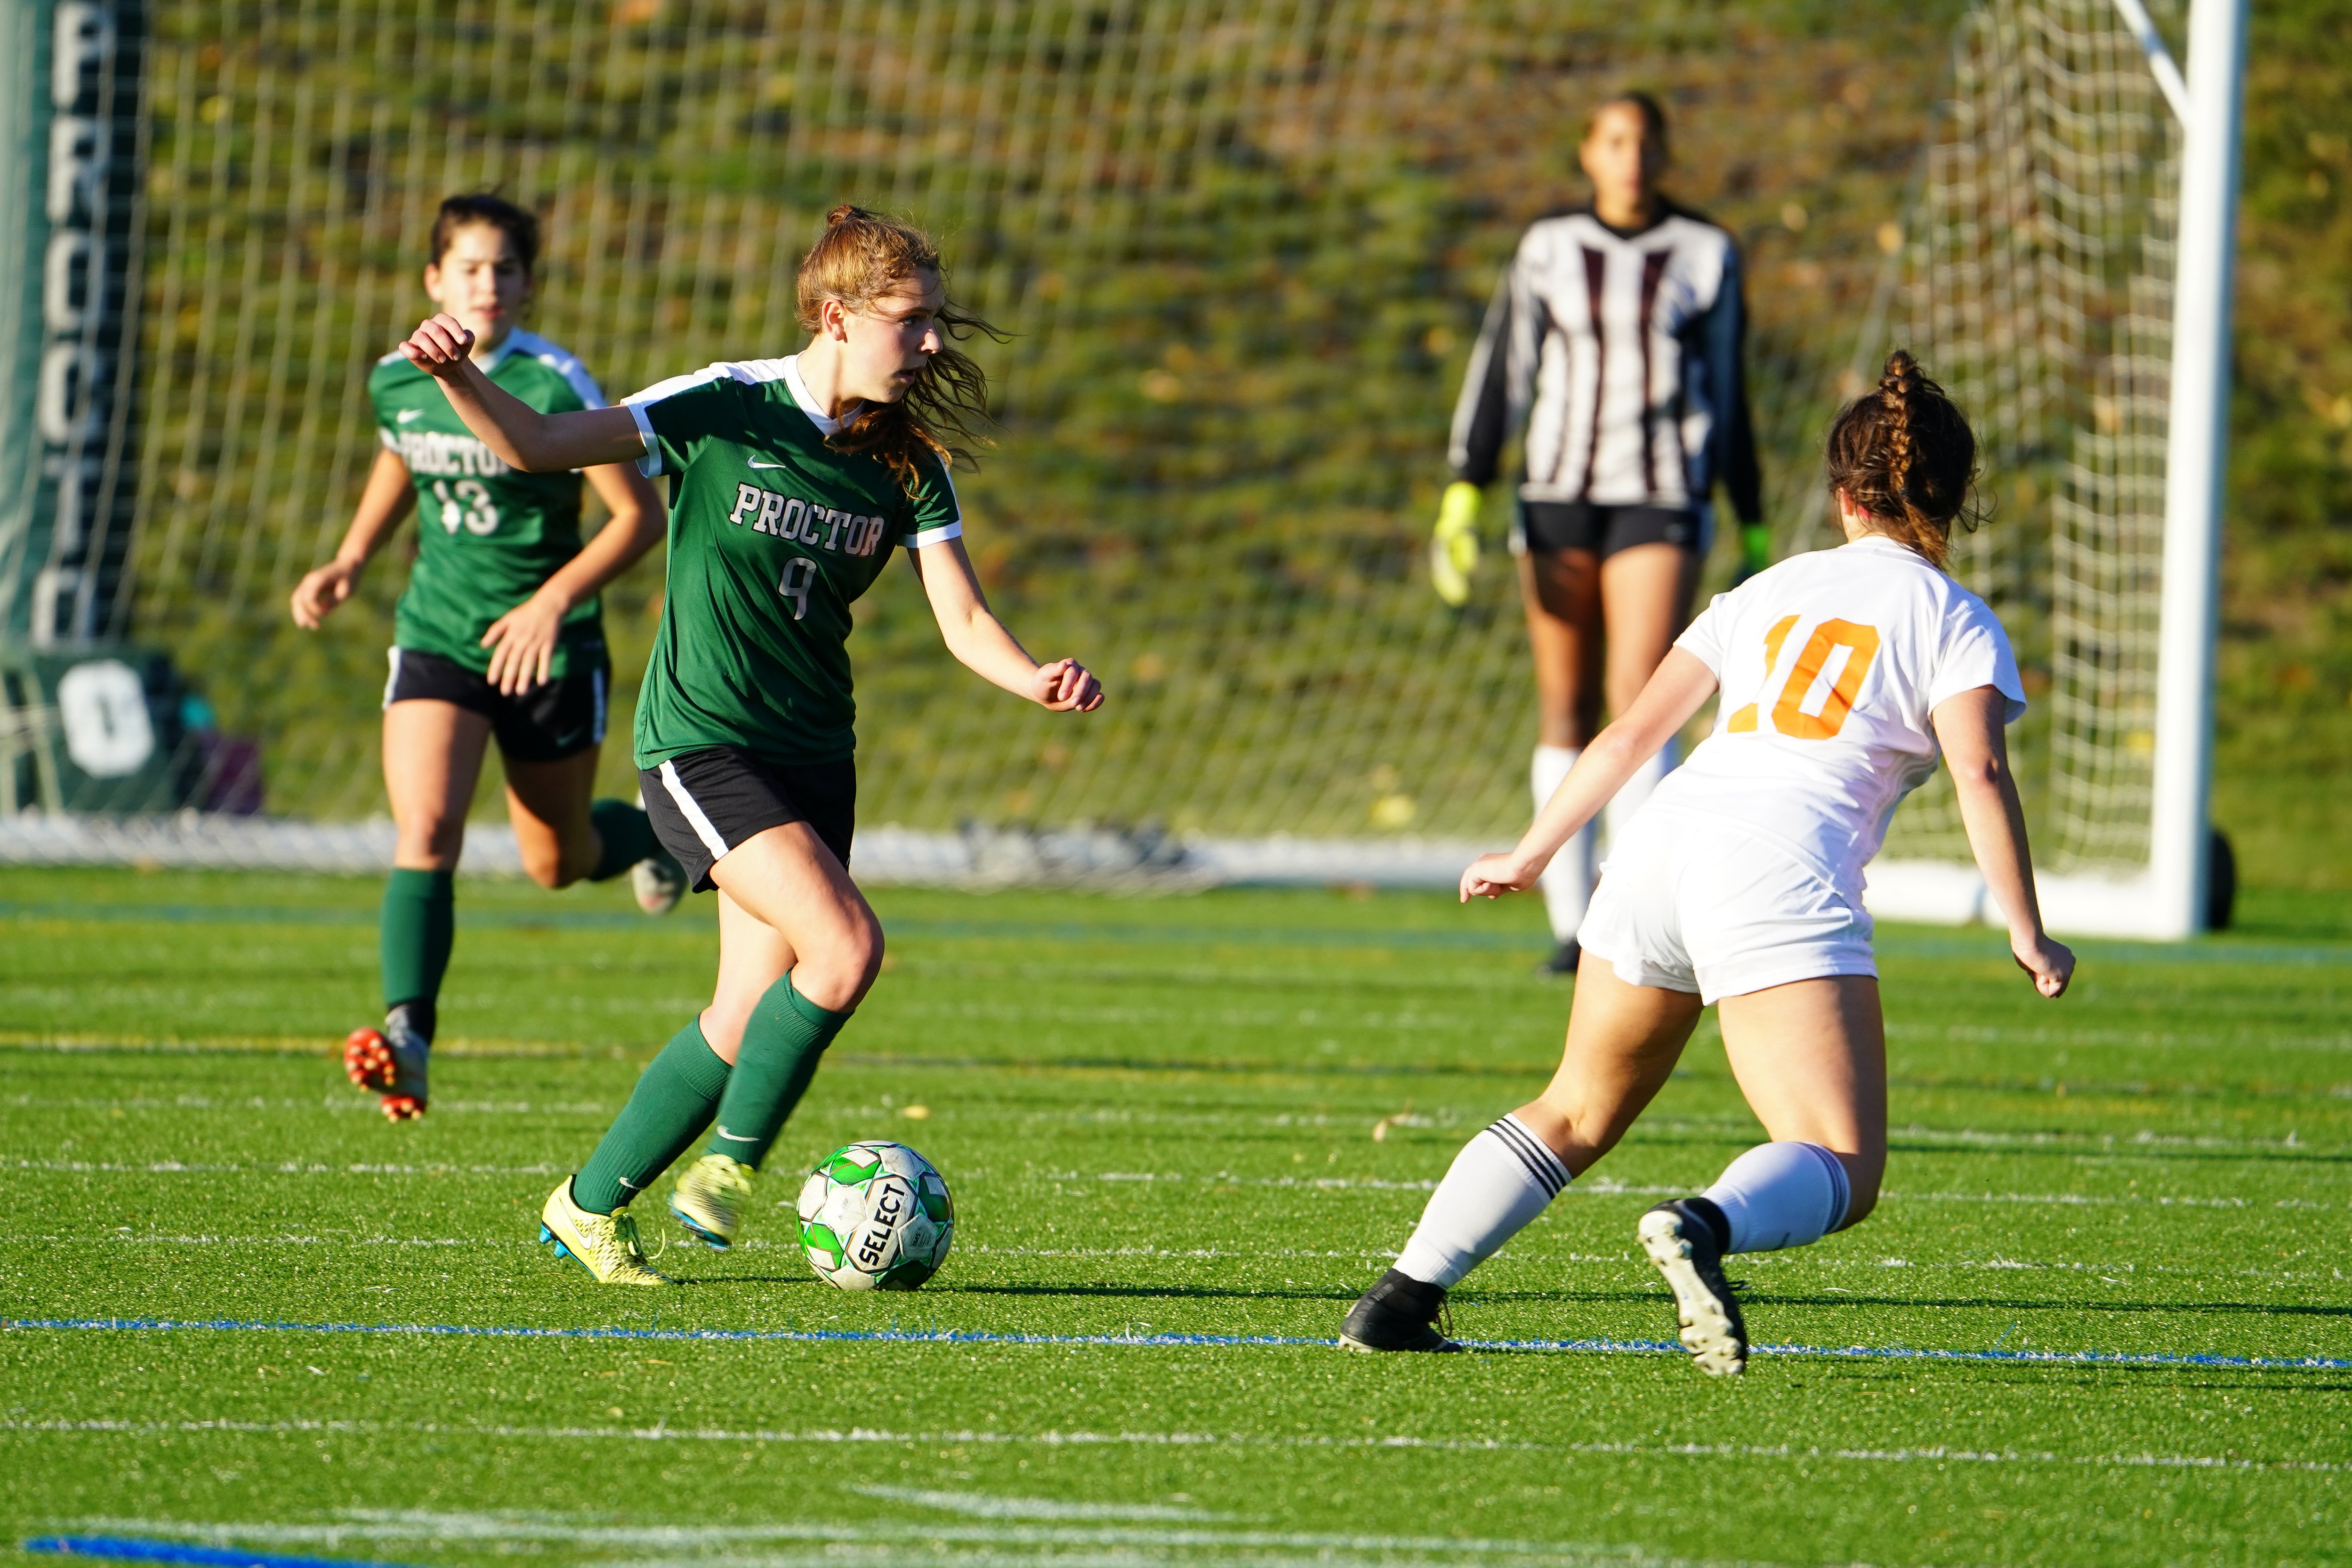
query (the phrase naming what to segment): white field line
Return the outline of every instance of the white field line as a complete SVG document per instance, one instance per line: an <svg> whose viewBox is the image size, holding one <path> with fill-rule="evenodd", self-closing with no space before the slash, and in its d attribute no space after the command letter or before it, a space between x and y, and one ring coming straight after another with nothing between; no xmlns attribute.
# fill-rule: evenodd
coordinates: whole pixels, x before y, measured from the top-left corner
<svg viewBox="0 0 2352 1568"><path fill-rule="evenodd" d="M2278 1199L2270 1204L2241 1197L2222 1197L1975 1192L1921 1192L1890 1189L1883 1192L1881 1202L1972 1203L2069 1207L2137 1206L2245 1209L2264 1207L2333 1209L2340 1205L2305 1198ZM1342 1177L1291 1176L1255 1177L1224 1173L1199 1176L1178 1172L1104 1172L1091 1176L1072 1173L1045 1173L1044 1180L1245 1186L1315 1191L1434 1191L1436 1181ZM1591 1197L1688 1196L1689 1185L1633 1185L1603 1177L1580 1178L1564 1189L1564 1195ZM2339 1207L2352 1207L2351 1197Z"/></svg>
<svg viewBox="0 0 2352 1568"><path fill-rule="evenodd" d="M1796 1249L1788 1252L1741 1254L1738 1267L1742 1273L1762 1269L1990 1271L2057 1271L2093 1275L2114 1284L2126 1282L2116 1276L2145 1274L2184 1278L2273 1279L2282 1281L2345 1278L2339 1267L2326 1275L2316 1270L2255 1268L2213 1270L2159 1263L2026 1260L2005 1257L1925 1260L1898 1258L1844 1258ZM293 1233L249 1236L118 1233L0 1235L0 1242L79 1246L128 1245L197 1247L340 1246L537 1249L541 1245L522 1237L438 1238L323 1236ZM957 1255L1047 1260L1335 1260L1385 1267L1399 1256L1394 1249L1245 1249L1128 1247L1054 1249L959 1242ZM1626 1267L1648 1280L1650 1265L1633 1252L1594 1254L1543 1251L1538 1245L1515 1252L1508 1260L1522 1267L1586 1264ZM797 1256L803 1250L796 1240L742 1237L730 1250L740 1252L772 1250Z"/></svg>
<svg viewBox="0 0 2352 1568"><path fill-rule="evenodd" d="M71 1174L198 1175L292 1175L539 1176L569 1174L572 1166L554 1164L518 1166L361 1163L329 1165L316 1162L188 1163L174 1161L138 1163L19 1159L12 1163L16 1169Z"/></svg>
<svg viewBox="0 0 2352 1568"><path fill-rule="evenodd" d="M261 1096L223 1100L203 1095L181 1095L170 1100L155 1098L40 1097L16 1093L0 1102L11 1109L101 1111L181 1111L245 1113L263 1111L311 1114L322 1109L331 1113L380 1113L375 1099L355 1092L308 1099L270 1101ZM612 1115L618 1108L616 1103L602 1102L533 1103L522 1101L476 1101L434 1098L433 1112L505 1115Z"/></svg>
<svg viewBox="0 0 2352 1568"><path fill-rule="evenodd" d="M2331 1053L2352 1051L2352 1034L2270 1032L2242 1025L2227 1030L2193 1033L2125 1029L2014 1027L1993 1025L1919 1024L1895 1022L1886 1026L1889 1040L1928 1040L1958 1044L2213 1050L2239 1046Z"/></svg>
<svg viewBox="0 0 2352 1568"><path fill-rule="evenodd" d="M568 1167L551 1164L509 1166L358 1163L339 1166L315 1162L193 1164L174 1161L135 1163L17 1159L14 1168L68 1174L359 1176L542 1176L564 1174ZM2334 1209L2352 1207L2352 1197L2339 1202L2301 1197L2264 1200L2236 1196L1920 1191L1890 1189L1882 1194L1882 1203L1920 1202L2058 1207L2133 1206L2224 1209ZM1046 1172L1013 1179L1024 1181L1244 1186L1306 1192L1432 1192L1436 1180L1320 1176L1247 1176L1223 1172L1205 1176L1179 1172ZM1565 1193L1584 1197L1686 1197L1687 1184L1626 1184L1602 1176L1573 1182Z"/></svg>
<svg viewBox="0 0 2352 1568"><path fill-rule="evenodd" d="M1102 1447L1363 1450L1404 1449L1441 1452L1556 1454L1665 1458L1825 1461L1868 1464L2006 1465L2316 1473L2352 1473L2352 1462L2252 1458L2241 1456L2137 1453L2064 1454L2053 1451L1938 1444L1894 1448L1845 1448L1791 1445L1541 1442L1472 1437L1432 1437L1403 1434L1373 1437L1271 1436L1242 1433L1055 1430L1022 1434L974 1429L899 1431L883 1428L770 1428L579 1427L329 1420L244 1421L225 1419L177 1421L0 1419L0 1433L151 1436L316 1434L320 1436L398 1434L509 1440L800 1445L824 1447L848 1445Z"/></svg>
<svg viewBox="0 0 2352 1568"><path fill-rule="evenodd" d="M684 1551L706 1565L714 1551L773 1543L853 1543L1154 1549L1162 1553L1303 1552L1316 1554L1297 1562L1351 1562L1338 1553L1421 1554L1427 1561L1486 1560L1642 1564L1645 1568L1706 1562L1717 1568L1734 1568L1728 1562L1661 1557L1636 1546L1227 1528L1064 1523L961 1523L910 1519L798 1521L751 1525L618 1525L588 1523L575 1517L509 1511L486 1513L345 1510L333 1523L206 1523L134 1518L90 1518L75 1521L78 1530L192 1539L226 1545L321 1546L332 1549L352 1542L566 1543L604 1551Z"/></svg>
<svg viewBox="0 0 2352 1568"><path fill-rule="evenodd" d="M1231 1521L1241 1516L1181 1505L1072 1502L1051 1499L1013 1498L989 1494L861 1484L848 1488L856 1494L983 1519L1108 1520L1132 1522L1187 1521L1204 1522Z"/></svg>

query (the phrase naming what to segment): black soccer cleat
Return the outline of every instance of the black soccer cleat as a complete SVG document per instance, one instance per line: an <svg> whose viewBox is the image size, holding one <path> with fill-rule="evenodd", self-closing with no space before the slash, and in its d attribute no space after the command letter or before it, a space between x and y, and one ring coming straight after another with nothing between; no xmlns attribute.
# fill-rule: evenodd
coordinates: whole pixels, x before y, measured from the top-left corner
<svg viewBox="0 0 2352 1568"><path fill-rule="evenodd" d="M1415 1281L1393 1268L1357 1301L1347 1316L1339 1341L1343 1348L1363 1352L1458 1353L1464 1347L1433 1326L1445 1315L1445 1288Z"/></svg>
<svg viewBox="0 0 2352 1568"><path fill-rule="evenodd" d="M1703 1198L1670 1200L1647 1210L1638 1222L1637 1234L1644 1251L1674 1291L1678 1310L1681 1340L1702 1372L1714 1376L1732 1376L1743 1373L1749 1346L1739 1306L1720 1266L1728 1231L1713 1202Z"/></svg>
<svg viewBox="0 0 2352 1568"><path fill-rule="evenodd" d="M1577 939L1571 938L1558 944L1552 954L1537 967L1537 974L1543 977L1575 977L1580 959L1580 948Z"/></svg>

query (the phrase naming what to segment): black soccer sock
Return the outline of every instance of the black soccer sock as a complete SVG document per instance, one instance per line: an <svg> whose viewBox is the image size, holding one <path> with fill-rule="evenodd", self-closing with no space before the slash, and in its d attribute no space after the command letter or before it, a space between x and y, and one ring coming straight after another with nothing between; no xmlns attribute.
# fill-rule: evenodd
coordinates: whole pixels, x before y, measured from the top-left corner
<svg viewBox="0 0 2352 1568"><path fill-rule="evenodd" d="M623 874L638 863L661 851L647 815L642 809L615 798L594 800L590 809L591 821L601 840L600 858L586 878L592 882L603 882Z"/></svg>

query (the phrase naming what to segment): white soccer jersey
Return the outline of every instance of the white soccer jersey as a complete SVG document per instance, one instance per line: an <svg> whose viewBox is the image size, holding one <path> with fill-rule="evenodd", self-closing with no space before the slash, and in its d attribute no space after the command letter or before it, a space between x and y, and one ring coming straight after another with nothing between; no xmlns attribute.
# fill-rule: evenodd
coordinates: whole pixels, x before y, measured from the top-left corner
<svg viewBox="0 0 2352 1568"><path fill-rule="evenodd" d="M1706 503L1720 478L1743 521L1760 519L1760 488L1743 378L1744 313L1738 248L1728 232L1696 215L1666 206L1650 227L1631 233L1612 229L1586 208L1532 225L1494 296L1456 405L1449 456L1457 477L1482 486L1492 481L1506 438L1524 423L1525 473L1519 494L1529 501L1694 507Z"/></svg>
<svg viewBox="0 0 2352 1568"><path fill-rule="evenodd" d="M1900 800L1932 774L1940 755L1930 716L1937 705L1962 692L1990 685L2007 698L2004 722L2014 722L2026 706L2011 645L1999 621L1985 602L1904 545L1871 536L1840 548L1792 557L1714 601L1676 643L1716 672L1722 692L1715 729L1685 762L1659 785L1642 812L1680 812L1736 824L1798 858L1845 894L1859 899L1864 867L1882 845L1889 821Z"/></svg>

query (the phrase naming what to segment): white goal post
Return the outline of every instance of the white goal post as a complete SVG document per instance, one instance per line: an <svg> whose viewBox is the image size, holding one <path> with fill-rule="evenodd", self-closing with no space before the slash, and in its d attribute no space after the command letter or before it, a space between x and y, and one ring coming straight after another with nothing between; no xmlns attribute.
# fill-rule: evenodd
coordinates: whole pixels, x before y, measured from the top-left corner
<svg viewBox="0 0 2352 1568"><path fill-rule="evenodd" d="M2153 751L2147 792L2147 848L2144 866L2124 871L2087 869L2040 873L2036 886L2046 921L2057 932L2167 939L2194 936L2207 925L2211 833L2209 821L2220 538L2227 445L2231 303L2247 11L2246 0L2192 0L2188 25L2189 71L2185 85L2139 0L2113 0L2126 27L2143 49L2165 101L2183 121L2173 278L2168 413L2163 448L2163 517L2155 651ZM1869 904L1883 917L1951 922L2000 918L1974 869L1957 862L1890 858L1870 871Z"/></svg>

